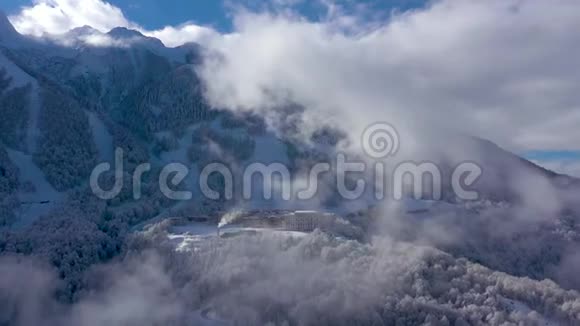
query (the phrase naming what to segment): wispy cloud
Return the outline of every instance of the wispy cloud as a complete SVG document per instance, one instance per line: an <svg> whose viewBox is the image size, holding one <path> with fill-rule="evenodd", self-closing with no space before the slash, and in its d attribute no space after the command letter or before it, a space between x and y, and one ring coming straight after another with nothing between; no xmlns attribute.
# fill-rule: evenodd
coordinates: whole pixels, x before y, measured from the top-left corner
<svg viewBox="0 0 580 326"><path fill-rule="evenodd" d="M216 32L211 28L200 26L189 22L175 27L169 26L159 30L150 31L127 18L121 9L105 1L99 0L36 0L33 5L23 7L21 11L9 18L17 31L23 34L41 37L47 35L63 35L72 29L88 25L101 32L107 32L116 27L125 27L137 30L148 36L159 38L166 46L177 46L187 42L202 42ZM102 42L106 40L102 36L97 35L89 40L96 41L90 44L111 44L112 42Z"/></svg>
<svg viewBox="0 0 580 326"><path fill-rule="evenodd" d="M138 25L128 20L120 9L104 1L96 0L38 0L31 6L23 7L20 13L9 17L15 28L21 33L29 35L41 36L46 33L51 34L63 34L74 28L88 25L98 30L106 32L115 27L138 27Z"/></svg>
<svg viewBox="0 0 580 326"><path fill-rule="evenodd" d="M385 120L395 124L403 134L402 138L410 142L420 134L451 132L475 135L492 140L507 148L518 151L533 149L577 149L580 97L574 86L580 82L580 74L574 67L580 63L580 39L574 31L580 29L580 3L573 1L560 1L557 6L538 0L524 1L459 1L443 0L433 2L428 7L393 14L390 18L361 26L356 19L349 19L358 29L344 23L347 16L339 13L317 22L283 12L243 13L237 15L235 32L227 38L216 38L209 46L217 55L210 58L202 73L207 85L209 99L217 106L240 110L274 107L286 103L300 103L318 116L317 122L332 120L357 135L370 121Z"/></svg>

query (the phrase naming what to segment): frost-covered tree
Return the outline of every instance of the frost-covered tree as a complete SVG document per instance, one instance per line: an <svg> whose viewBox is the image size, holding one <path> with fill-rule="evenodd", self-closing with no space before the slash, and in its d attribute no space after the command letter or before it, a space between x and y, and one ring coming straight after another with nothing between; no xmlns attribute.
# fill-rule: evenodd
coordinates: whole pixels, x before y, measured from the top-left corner
<svg viewBox="0 0 580 326"><path fill-rule="evenodd" d="M30 102L31 90L31 85L26 85L28 86L16 87L2 92L0 89L0 115L3 119L0 119L0 141L12 147L18 148L23 147L23 142L28 123Z"/></svg>
<svg viewBox="0 0 580 326"><path fill-rule="evenodd" d="M12 77L8 76L5 68L3 67L1 68L0 69L0 94L6 90L10 85L12 82Z"/></svg>
<svg viewBox="0 0 580 326"><path fill-rule="evenodd" d="M87 181L91 171L95 166L97 153L87 116L75 101L52 85L44 85L41 92L42 104L39 121L40 137L38 141L38 148L33 157L34 161L45 174L48 181L58 190L65 190Z"/></svg>
<svg viewBox="0 0 580 326"><path fill-rule="evenodd" d="M12 193L18 188L19 184L19 170L17 166L11 161L4 147L0 143L0 201L8 194Z"/></svg>
<svg viewBox="0 0 580 326"><path fill-rule="evenodd" d="M84 271L94 264L108 260L118 253L119 245L110 237L98 229L97 225L82 217L82 216L54 216L40 220L29 229L25 231L4 236L3 242L0 246L5 255L10 253L33 256L52 265L57 269L59 279L63 280L63 287L59 289L59 295L63 301L72 301L82 287L82 280Z"/></svg>
<svg viewBox="0 0 580 326"><path fill-rule="evenodd" d="M20 207L20 201L16 196L16 192L20 184L19 177L19 169L10 160L6 151L0 142L0 228L11 225L16 219L16 215L15 211Z"/></svg>

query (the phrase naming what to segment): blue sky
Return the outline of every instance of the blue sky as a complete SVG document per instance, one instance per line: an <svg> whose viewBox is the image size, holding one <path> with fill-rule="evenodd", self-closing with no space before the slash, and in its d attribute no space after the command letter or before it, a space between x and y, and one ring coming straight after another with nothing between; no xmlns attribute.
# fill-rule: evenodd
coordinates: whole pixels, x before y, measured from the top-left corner
<svg viewBox="0 0 580 326"><path fill-rule="evenodd" d="M572 150L533 150L523 153L521 156L553 171L570 175L580 177L580 151Z"/></svg>
<svg viewBox="0 0 580 326"><path fill-rule="evenodd" d="M259 9L272 3L274 1L254 0L143 0L110 0L109 3L121 9L127 18L138 23L146 29L158 29L168 25L178 25L190 21L202 25L210 26L222 32L230 31L232 27L230 11L232 7L243 5L248 8ZM388 14L392 9L403 10L423 6L427 0L362 0L358 1L346 0L335 1L349 10L363 4L368 6L370 12L374 14ZM315 20L325 13L324 8L318 1L304 0L294 7L303 15ZM31 5L34 0L2 0L0 8L10 15L17 14L21 7Z"/></svg>
<svg viewBox="0 0 580 326"><path fill-rule="evenodd" d="M580 151L556 151L537 150L531 151L523 154L523 156L531 160L546 161L552 161L575 160L580 160Z"/></svg>

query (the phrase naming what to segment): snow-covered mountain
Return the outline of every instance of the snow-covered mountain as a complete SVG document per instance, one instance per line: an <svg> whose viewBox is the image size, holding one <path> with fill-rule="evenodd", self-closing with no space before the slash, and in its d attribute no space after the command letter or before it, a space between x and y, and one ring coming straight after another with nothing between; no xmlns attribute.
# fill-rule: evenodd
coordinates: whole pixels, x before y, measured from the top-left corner
<svg viewBox="0 0 580 326"><path fill-rule="evenodd" d="M285 163L297 170L331 154L336 143L325 125L306 145L292 136L293 125L271 131L263 118L253 114L236 114L208 106L196 68L203 63L204 49L195 43L169 49L160 41L124 27L102 33L88 26L74 29L63 35L34 39L18 35L4 14L0 14L0 253L39 255L54 265L67 285L57 293L64 302L82 302L72 310L71 324L78 324L77 309L106 309L91 301L78 299L85 284L82 273L94 264L144 248L163 253L172 246L169 230L162 224L127 238L136 225L149 221L162 221L165 216L215 213L233 207L233 203L207 200L195 192L198 168L216 160L238 167L253 161ZM575 197L579 180L546 170L485 140L465 136L425 153L447 173L461 161L476 161L484 173L475 186L482 200L469 204L455 200L449 183L444 184L444 199L413 215L385 208L373 201L346 212L345 216L368 233L367 244L317 233L296 240L267 235L204 243L207 250L200 253L178 253L160 257L125 256L131 267L111 267L110 275L130 278L126 268L150 267L151 259L165 260L168 265L197 266L183 271L148 269L161 284L153 283L152 295L139 295L161 301L164 293L192 286L194 295L176 294L171 300L183 300L166 309L178 309L152 322L164 325L185 314L184 301L201 311L209 305L223 316L256 323L288 321L292 324L310 324L336 303L343 323L454 325L516 323L577 324L580 294L562 288L578 289L580 285L568 274L580 261L574 252L580 241ZM124 149L124 186L120 195L110 200L99 200L89 189L89 174L99 162L114 162L115 148ZM165 163L181 162L192 170L182 186L194 192L193 200L185 202L171 201L160 192L157 177ZM151 163L152 171L144 175L141 199L133 199L132 173L140 163ZM316 203L320 209L337 210L336 188L331 187ZM268 208L297 208L272 201L248 204ZM24 261L0 260L11 271L20 271ZM239 257L258 257L262 246L267 247L263 260L250 261ZM256 278L251 264L262 265L262 280ZM378 235L405 242L373 241ZM209 180L215 188L223 187L222 179ZM337 318L329 317L321 321L336 325ZM291 292L297 281L301 293ZM0 291L7 281L0 276ZM103 181L113 183L112 173ZM231 259L231 267L219 260ZM389 273L379 277L381 267ZM236 299L244 304L234 309ZM403 252L414 253L409 260ZM306 266L302 271L290 266ZM143 305L162 303L143 301Z"/></svg>
<svg viewBox="0 0 580 326"><path fill-rule="evenodd" d="M18 33L14 28L8 19L4 12L0 11L0 41L4 43L13 42L20 37Z"/></svg>
<svg viewBox="0 0 580 326"><path fill-rule="evenodd" d="M69 37L76 37L77 46L61 46L58 41L28 39L17 34L6 18L2 15L0 30L0 55L2 88L0 94L2 101L2 150L8 152L5 162L21 168L6 195L17 195L21 202L31 202L29 206L36 206L35 202L43 202L80 187L86 186L90 172L100 159L112 159L115 146L128 148L126 154L137 164L147 162L153 147L159 147L164 138L155 134L172 131L178 132L215 116L203 102L198 81L188 61L199 57L196 46L185 46L174 49L165 48L161 42L125 28L117 28L104 35L89 27L78 28L68 33ZM98 46L85 42L87 37L107 37L117 42L108 46ZM51 189L47 192L62 194L55 197L33 190L48 184ZM29 168L37 169L42 173L30 173ZM30 191L38 195L29 196Z"/></svg>

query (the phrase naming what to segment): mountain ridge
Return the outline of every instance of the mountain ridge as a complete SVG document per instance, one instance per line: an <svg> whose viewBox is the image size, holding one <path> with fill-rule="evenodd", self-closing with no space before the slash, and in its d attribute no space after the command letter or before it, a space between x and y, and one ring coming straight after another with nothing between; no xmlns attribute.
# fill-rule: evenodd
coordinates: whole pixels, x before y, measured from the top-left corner
<svg viewBox="0 0 580 326"><path fill-rule="evenodd" d="M12 42L16 41L20 36L20 35L16 30L8 18L4 11L0 10L0 43L3 43L11 41Z"/></svg>
<svg viewBox="0 0 580 326"><path fill-rule="evenodd" d="M85 146L94 147L98 139L113 139L116 143L109 146L130 147L136 163L143 163L155 157L177 155L182 158L204 149L184 138L183 134L189 135L202 125L210 131L210 139L228 147L240 140L244 144L255 144L256 134L248 129L251 124L226 111L215 110L204 101L203 84L195 72L195 66L201 64L203 48L195 43L187 44L174 48L165 47L159 40L147 37L137 31L121 27L106 33L115 37L142 38L148 44L155 45L142 47L139 42L129 44L125 47L107 46L76 48L48 44L32 40L34 45L22 44L18 47L5 47L2 52L16 66L33 78L38 87L28 91L34 93L27 98L37 97L42 104L38 114L42 115L48 108L47 103L60 99L65 100L60 104L70 108L70 114L75 118L63 119L72 129L82 129L94 125L104 126L101 131L91 130L88 134L78 130L75 136L64 134L54 126L46 126L46 130L39 131L35 139L51 139L55 136L52 152L29 154L36 155L35 164L50 164L55 171L50 171L39 166L47 175L56 189L67 191L87 183L90 165L95 163L97 152L89 149L85 160L75 161L70 155L58 154L67 141L82 142ZM509 188L511 171L519 169L529 170L542 176L558 187L580 184L576 179L550 171L503 149L489 141L474 137L472 141L457 141L456 146L463 147L465 153L486 153L480 159L488 182L483 182L480 190L484 197L505 200L518 197ZM66 158L79 174L73 173L69 178L67 171L54 166L54 162ZM252 157L242 148L228 148L233 157ZM71 33L81 35L95 32L93 28L85 26L74 29ZM19 134L30 134L29 130L20 130L12 126L8 133ZM457 161L444 159L440 162L444 167L456 165ZM242 130L240 139L235 139L230 130L240 130L240 125ZM282 147L274 152L285 153L290 150L282 145L276 145ZM9 145L14 150L23 150L25 145ZM5 30L14 30L6 17ZM30 117L17 119L30 120L32 110L28 107L27 111ZM184 163L197 164L197 157ZM465 156L463 160L475 160L470 154ZM231 128L220 126L231 124L231 119L235 122ZM108 135L100 135L105 128ZM67 181L61 185L59 178ZM89 112L92 121L89 125ZM17 138L11 134L11 139Z"/></svg>

